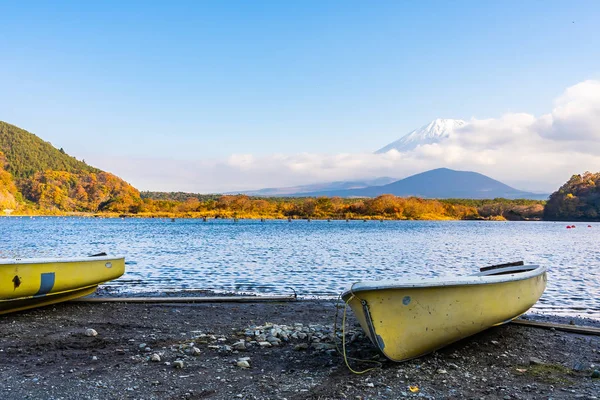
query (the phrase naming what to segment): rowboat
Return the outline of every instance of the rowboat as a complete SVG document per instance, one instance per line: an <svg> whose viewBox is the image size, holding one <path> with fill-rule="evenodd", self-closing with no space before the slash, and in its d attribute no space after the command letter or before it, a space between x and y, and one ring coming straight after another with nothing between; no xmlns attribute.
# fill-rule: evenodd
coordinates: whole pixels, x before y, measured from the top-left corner
<svg viewBox="0 0 600 400"><path fill-rule="evenodd" d="M52 304L84 296L93 293L99 284L118 278L125 272L125 262L123 257L117 257L102 255L81 258L45 259L22 259L0 260L0 314L8 313Z"/></svg>
<svg viewBox="0 0 600 400"><path fill-rule="evenodd" d="M547 279L545 267L536 265L524 265L520 262L482 268L477 274L461 277L444 279L440 278L409 281L387 280L355 283L342 294L342 298L351 308L366 334L383 355L393 361L404 361L421 356L491 327L507 323L524 313L538 301L545 289Z"/></svg>

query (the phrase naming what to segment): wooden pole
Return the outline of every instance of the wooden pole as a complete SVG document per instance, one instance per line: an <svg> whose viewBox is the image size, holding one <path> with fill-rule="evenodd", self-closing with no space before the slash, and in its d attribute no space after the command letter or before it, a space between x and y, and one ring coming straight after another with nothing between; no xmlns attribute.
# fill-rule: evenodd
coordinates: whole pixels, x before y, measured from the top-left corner
<svg viewBox="0 0 600 400"><path fill-rule="evenodd" d="M247 303L258 302L288 302L297 300L295 296L210 296L203 297L84 297L71 300L75 302L96 303L208 303L231 302L243 302Z"/></svg>
<svg viewBox="0 0 600 400"><path fill-rule="evenodd" d="M573 325L550 323L527 320L520 319L516 319L510 322L513 324L532 327L546 329L552 329L569 332L576 333L591 335L595 335L600 336L600 328Z"/></svg>

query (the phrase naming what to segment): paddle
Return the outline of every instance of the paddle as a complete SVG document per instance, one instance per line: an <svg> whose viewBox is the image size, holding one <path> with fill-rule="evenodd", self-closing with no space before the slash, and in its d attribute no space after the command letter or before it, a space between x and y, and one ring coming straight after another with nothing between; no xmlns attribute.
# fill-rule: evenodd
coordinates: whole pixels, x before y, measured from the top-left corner
<svg viewBox="0 0 600 400"><path fill-rule="evenodd" d="M100 253L87 256L90 257L96 257L107 256L107 253L103 252Z"/></svg>
<svg viewBox="0 0 600 400"><path fill-rule="evenodd" d="M495 265L489 266L484 267L480 268L480 272L483 272L491 270L503 268L505 267L520 266L524 265L524 261L515 261L517 262L512 262Z"/></svg>

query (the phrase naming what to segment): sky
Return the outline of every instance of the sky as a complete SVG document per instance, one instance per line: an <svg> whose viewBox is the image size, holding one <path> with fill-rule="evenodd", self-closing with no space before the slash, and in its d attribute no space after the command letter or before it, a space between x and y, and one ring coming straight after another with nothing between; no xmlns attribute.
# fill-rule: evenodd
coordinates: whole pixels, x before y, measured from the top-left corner
<svg viewBox="0 0 600 400"><path fill-rule="evenodd" d="M387 176L401 178L430 168L445 167L478 171L524 190L554 191L574 173L600 169L600 161L594 154L600 141L600 101L596 96L600 79L600 2L596 1L452 1L399 2L395 1L188 1L164 2L140 1L0 1L0 119L36 134L72 155L102 169L113 172L141 190L218 192ZM373 156L372 152L438 117L471 120L470 127L447 143L419 148L411 153Z"/></svg>

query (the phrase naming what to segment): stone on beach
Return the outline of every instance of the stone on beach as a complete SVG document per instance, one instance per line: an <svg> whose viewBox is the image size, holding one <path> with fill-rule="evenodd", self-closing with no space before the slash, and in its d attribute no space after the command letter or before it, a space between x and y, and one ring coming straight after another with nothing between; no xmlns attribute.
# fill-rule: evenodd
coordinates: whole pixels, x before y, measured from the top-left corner
<svg viewBox="0 0 600 400"><path fill-rule="evenodd" d="M97 331L91 328L87 329L86 328L85 335L89 337L93 337L98 335Z"/></svg>
<svg viewBox="0 0 600 400"><path fill-rule="evenodd" d="M246 344L244 340L240 340L240 341L233 343L231 347L236 350L246 350Z"/></svg>
<svg viewBox="0 0 600 400"><path fill-rule="evenodd" d="M545 364L540 358L534 357L530 357L529 362L530 365L541 365Z"/></svg>

